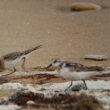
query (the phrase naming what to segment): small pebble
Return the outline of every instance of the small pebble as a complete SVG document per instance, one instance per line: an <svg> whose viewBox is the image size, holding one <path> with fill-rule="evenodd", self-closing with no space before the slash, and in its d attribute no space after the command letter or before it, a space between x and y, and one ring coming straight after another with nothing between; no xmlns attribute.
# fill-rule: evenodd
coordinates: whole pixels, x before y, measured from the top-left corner
<svg viewBox="0 0 110 110"><path fill-rule="evenodd" d="M71 10L74 11L80 11L93 10L99 10L103 8L99 5L94 3L88 2L74 2L70 7Z"/></svg>
<svg viewBox="0 0 110 110"><path fill-rule="evenodd" d="M27 100L27 105L35 105L35 102L31 100L29 100L28 102Z"/></svg>
<svg viewBox="0 0 110 110"><path fill-rule="evenodd" d="M103 55L86 55L85 54L84 59L93 60L100 61L107 60L109 58L107 56Z"/></svg>
<svg viewBox="0 0 110 110"><path fill-rule="evenodd" d="M85 85L82 83L78 83L80 84L75 85L70 89L73 91L78 91L82 89L86 89Z"/></svg>

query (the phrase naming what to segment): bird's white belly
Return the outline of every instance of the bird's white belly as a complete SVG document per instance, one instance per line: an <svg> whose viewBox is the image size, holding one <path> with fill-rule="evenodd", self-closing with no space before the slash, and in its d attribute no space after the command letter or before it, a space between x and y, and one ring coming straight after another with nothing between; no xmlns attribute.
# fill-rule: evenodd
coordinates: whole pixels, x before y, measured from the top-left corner
<svg viewBox="0 0 110 110"><path fill-rule="evenodd" d="M66 79L73 80L75 79L78 80L86 79L99 74L98 72L94 71L85 72L81 72L69 71L69 69L65 68L66 69L62 69L60 72L61 76Z"/></svg>
<svg viewBox="0 0 110 110"><path fill-rule="evenodd" d="M4 62L5 66L5 68L10 69L12 69L17 66L21 64L23 61L22 57L21 57L19 58L18 58L15 60L6 61Z"/></svg>

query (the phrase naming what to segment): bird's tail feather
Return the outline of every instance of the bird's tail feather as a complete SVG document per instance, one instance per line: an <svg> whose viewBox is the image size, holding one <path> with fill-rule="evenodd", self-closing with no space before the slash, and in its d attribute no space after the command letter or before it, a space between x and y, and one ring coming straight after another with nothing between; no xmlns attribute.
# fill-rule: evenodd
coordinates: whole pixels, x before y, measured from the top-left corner
<svg viewBox="0 0 110 110"><path fill-rule="evenodd" d="M42 45L39 45L35 47L24 51L24 53L23 51L24 55L26 55L42 47Z"/></svg>

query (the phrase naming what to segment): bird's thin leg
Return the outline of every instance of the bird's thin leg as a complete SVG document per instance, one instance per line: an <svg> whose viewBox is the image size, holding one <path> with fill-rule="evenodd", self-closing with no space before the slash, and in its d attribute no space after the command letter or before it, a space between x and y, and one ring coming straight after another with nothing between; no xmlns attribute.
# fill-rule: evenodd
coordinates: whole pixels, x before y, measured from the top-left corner
<svg viewBox="0 0 110 110"><path fill-rule="evenodd" d="M1 74L1 76L6 76L14 73L15 71L16 73L16 69L14 68L13 67L13 71L7 74Z"/></svg>
<svg viewBox="0 0 110 110"><path fill-rule="evenodd" d="M72 82L71 80L70 85L63 91L65 92L72 86Z"/></svg>
<svg viewBox="0 0 110 110"><path fill-rule="evenodd" d="M86 88L87 89L88 89L86 84L85 80L81 80L83 81Z"/></svg>
<svg viewBox="0 0 110 110"><path fill-rule="evenodd" d="M26 58L24 56L23 61L21 66L23 71L26 71L25 64Z"/></svg>

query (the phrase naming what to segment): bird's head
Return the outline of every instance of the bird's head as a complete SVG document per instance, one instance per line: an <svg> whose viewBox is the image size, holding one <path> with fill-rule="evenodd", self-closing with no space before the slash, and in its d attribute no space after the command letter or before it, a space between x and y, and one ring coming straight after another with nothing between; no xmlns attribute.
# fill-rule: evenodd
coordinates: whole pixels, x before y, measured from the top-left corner
<svg viewBox="0 0 110 110"><path fill-rule="evenodd" d="M46 69L50 68L51 67L55 67L53 68L58 69L62 62L60 59L61 58L53 58L52 61L52 63L47 66Z"/></svg>

